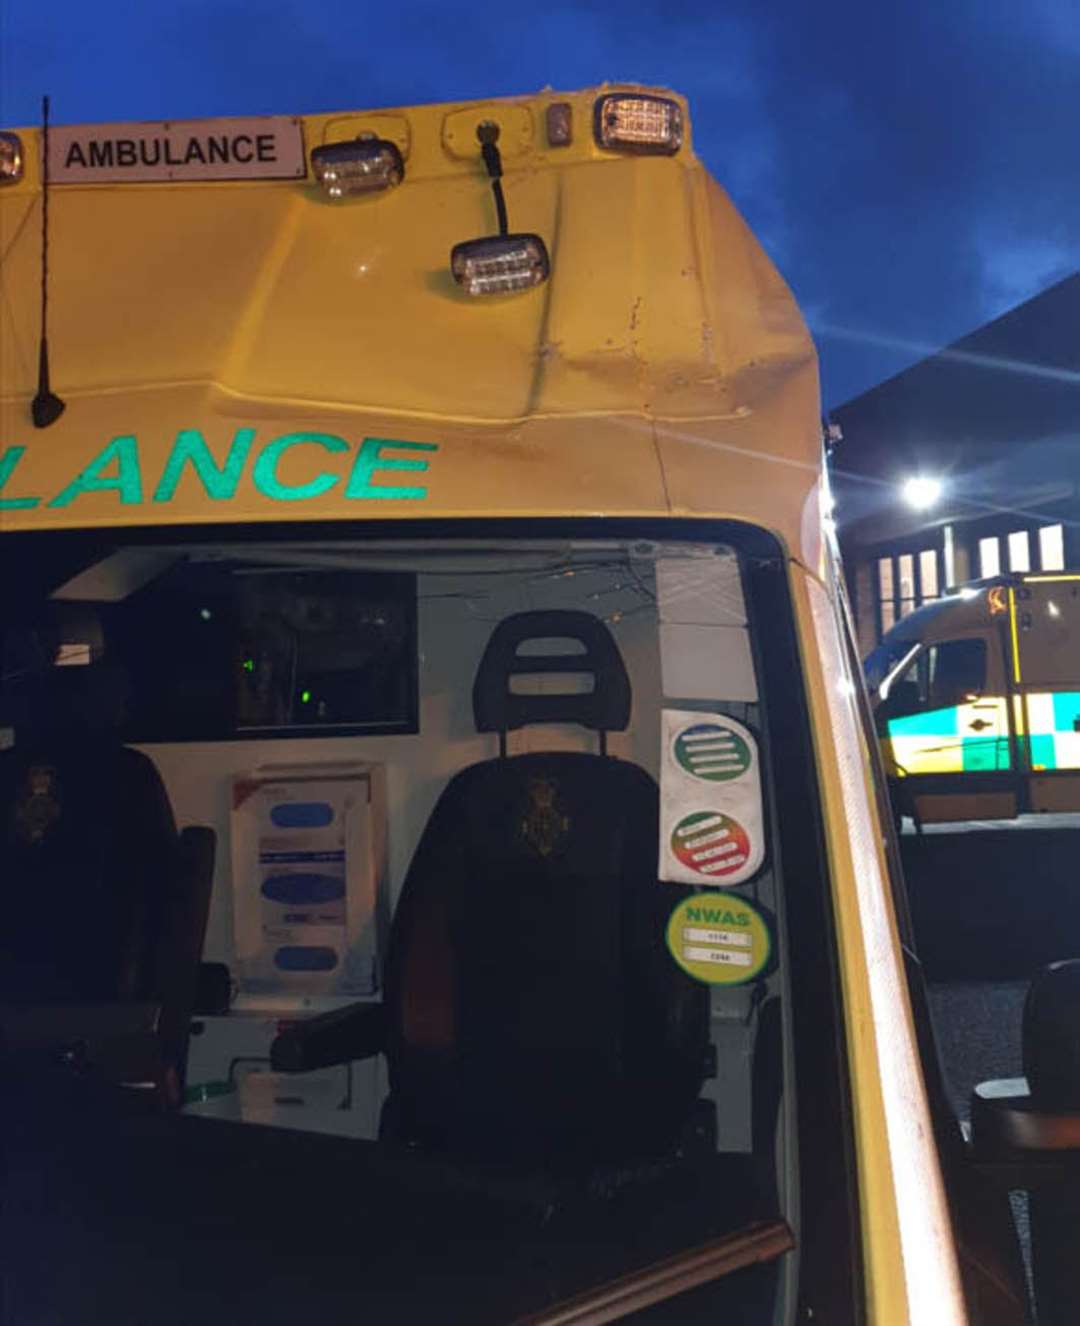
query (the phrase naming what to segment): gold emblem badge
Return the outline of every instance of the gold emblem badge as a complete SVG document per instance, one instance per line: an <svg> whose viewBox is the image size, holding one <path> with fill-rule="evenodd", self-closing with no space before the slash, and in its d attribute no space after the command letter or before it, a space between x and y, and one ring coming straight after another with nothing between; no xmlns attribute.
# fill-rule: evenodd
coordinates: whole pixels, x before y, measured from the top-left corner
<svg viewBox="0 0 1080 1326"><path fill-rule="evenodd" d="M528 807L519 824L521 837L542 857L548 857L563 843L569 831L571 821L558 804L555 782L545 778L533 778L528 781Z"/></svg>

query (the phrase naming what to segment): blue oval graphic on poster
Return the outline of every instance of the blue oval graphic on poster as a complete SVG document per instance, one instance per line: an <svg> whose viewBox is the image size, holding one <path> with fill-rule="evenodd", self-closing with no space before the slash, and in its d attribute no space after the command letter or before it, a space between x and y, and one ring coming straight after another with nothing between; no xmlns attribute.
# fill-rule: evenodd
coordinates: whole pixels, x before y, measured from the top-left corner
<svg viewBox="0 0 1080 1326"><path fill-rule="evenodd" d="M290 904L323 903L343 898L345 894L345 884L343 878L322 874L299 872L272 876L264 881L261 891L264 897L274 902Z"/></svg>
<svg viewBox="0 0 1080 1326"><path fill-rule="evenodd" d="M334 818L334 811L332 806L324 802L296 802L292 803L281 803L273 807L270 815L272 823L279 828L321 828L331 824Z"/></svg>
<svg viewBox="0 0 1080 1326"><path fill-rule="evenodd" d="M322 972L332 970L337 964L337 956L333 949L323 946L287 946L277 949L274 958L275 966L282 971L295 972Z"/></svg>

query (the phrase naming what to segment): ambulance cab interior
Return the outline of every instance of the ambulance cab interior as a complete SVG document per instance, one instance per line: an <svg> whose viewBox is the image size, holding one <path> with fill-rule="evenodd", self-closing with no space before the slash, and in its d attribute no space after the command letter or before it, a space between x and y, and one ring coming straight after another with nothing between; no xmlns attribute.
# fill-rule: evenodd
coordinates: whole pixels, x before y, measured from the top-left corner
<svg viewBox="0 0 1080 1326"><path fill-rule="evenodd" d="M158 1258L71 1260L41 1292L57 1303L95 1283L105 1302L153 1292L161 1322L189 1319L198 1294L244 1281L268 1321L315 1271L329 1322L363 1304L425 1313L452 1294L458 1321L542 1320L578 1295L687 1321L705 1302L760 1322L791 1322L800 1299L838 1303L857 1295L855 1187L814 781L782 561L766 535L717 524L710 539L657 538L631 522L626 529L425 536L151 540L56 535L30 568L5 623L0 792L9 916L2 1015L5 1053L25 1085L24 1151L52 1220L96 1222L122 1244L162 1201L180 1223L188 1280ZM376 891L355 951L374 963L289 961L277 971L237 960L237 826L237 785L267 769L323 775L358 768L383 790ZM676 963L664 937L675 905L704 889L659 877L664 714L669 710L730 718L756 737L760 768L761 866L726 895L745 899L769 928L770 958L747 983L707 984ZM237 1052L217 1070L235 1110L207 1118L200 1041L269 1020L277 1027L255 1064ZM304 1091L338 1071L343 1088L312 1106ZM266 1249L290 1251L268 1276Z"/></svg>

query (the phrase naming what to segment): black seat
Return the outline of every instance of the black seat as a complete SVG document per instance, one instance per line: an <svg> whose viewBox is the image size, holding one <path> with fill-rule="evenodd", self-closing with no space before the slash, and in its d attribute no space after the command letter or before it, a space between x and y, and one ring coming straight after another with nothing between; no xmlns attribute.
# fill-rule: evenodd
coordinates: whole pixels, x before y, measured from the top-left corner
<svg viewBox="0 0 1080 1326"><path fill-rule="evenodd" d="M14 746L0 753L0 890L4 903L4 924L0 931L0 1038L8 1044L47 1039L86 1041L88 1026L102 1026L101 1007L143 1006L153 1030L152 1062L131 1065L140 1076L151 1070L166 1100L178 1098L209 902L215 836L207 828L178 833L166 790L151 759L119 742L125 687L122 671L104 659L98 623L82 624L76 635L91 636L74 665L55 666L66 634L62 608L47 622L7 634L4 699L15 737Z"/></svg>
<svg viewBox="0 0 1080 1326"><path fill-rule="evenodd" d="M531 723L575 723L603 734L628 727L632 696L624 664L606 626L584 611L521 613L502 622L492 635L477 673L473 699L477 729L500 734L500 755L459 772L443 792L417 847L392 923L384 1006L364 1006L305 1022L277 1039L273 1058L278 1067L296 1069L386 1051L391 1092L384 1114L383 1134L437 1152L529 1162L572 1163L655 1155L674 1145L692 1115L705 1072L709 1008L707 989L682 974L663 944L667 916L685 892L657 879L658 794L655 782L642 768L602 753L546 752L506 757L506 733ZM593 686L587 694L520 694L513 687L520 674L586 674ZM573 640L578 653L522 653L527 641Z"/></svg>

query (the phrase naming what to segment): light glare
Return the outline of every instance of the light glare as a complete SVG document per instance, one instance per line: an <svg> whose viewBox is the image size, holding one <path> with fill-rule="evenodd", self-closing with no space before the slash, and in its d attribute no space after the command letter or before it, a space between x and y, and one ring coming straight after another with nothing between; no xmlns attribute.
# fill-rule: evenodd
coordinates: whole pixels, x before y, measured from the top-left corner
<svg viewBox="0 0 1080 1326"><path fill-rule="evenodd" d="M919 475L910 477L904 483L901 490L904 501L915 510L926 510L936 505L942 495L943 487L941 480L931 476Z"/></svg>

